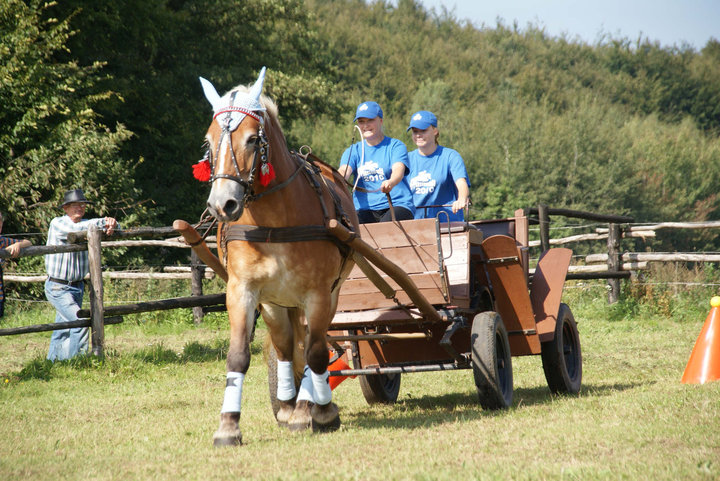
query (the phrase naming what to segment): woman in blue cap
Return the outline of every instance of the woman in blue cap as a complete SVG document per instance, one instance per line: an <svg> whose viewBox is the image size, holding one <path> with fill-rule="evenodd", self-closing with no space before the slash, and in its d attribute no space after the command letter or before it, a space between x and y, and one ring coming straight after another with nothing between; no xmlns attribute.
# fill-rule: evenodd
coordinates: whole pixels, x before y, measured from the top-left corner
<svg viewBox="0 0 720 481"><path fill-rule="evenodd" d="M469 197L469 187L468 174L463 159L457 151L437 144L439 133L436 116L431 112L422 110L415 113L411 117L408 131L412 130L412 139L418 148L408 154L410 163L409 181L415 207L415 218L429 218L436 217L439 211L447 212L450 221L463 221L463 209L467 206ZM447 220L444 214L439 216L441 222Z"/></svg>
<svg viewBox="0 0 720 481"><path fill-rule="evenodd" d="M375 101L362 102L356 109L355 120L362 136L361 140L347 148L341 158L339 172L348 180L355 175L353 196L360 223L369 223L392 221L392 214L386 193L390 195L396 220L409 220L414 218L414 204L407 178L409 167L407 148L400 140L385 136L383 129L383 111Z"/></svg>

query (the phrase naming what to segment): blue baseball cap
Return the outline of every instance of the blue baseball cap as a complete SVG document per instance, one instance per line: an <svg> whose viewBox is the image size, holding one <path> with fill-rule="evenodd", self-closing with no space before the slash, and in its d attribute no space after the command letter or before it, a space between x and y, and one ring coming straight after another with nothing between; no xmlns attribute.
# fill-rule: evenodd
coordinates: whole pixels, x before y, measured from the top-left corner
<svg viewBox="0 0 720 481"><path fill-rule="evenodd" d="M373 119L377 117L383 118L383 112L379 104L373 101L367 101L360 104L357 108L355 117L353 121L357 121L358 118L364 118Z"/></svg>
<svg viewBox="0 0 720 481"><path fill-rule="evenodd" d="M431 126L437 127L437 118L433 113L429 111L421 110L412 115L409 126L407 130L408 131L413 128L424 130Z"/></svg>

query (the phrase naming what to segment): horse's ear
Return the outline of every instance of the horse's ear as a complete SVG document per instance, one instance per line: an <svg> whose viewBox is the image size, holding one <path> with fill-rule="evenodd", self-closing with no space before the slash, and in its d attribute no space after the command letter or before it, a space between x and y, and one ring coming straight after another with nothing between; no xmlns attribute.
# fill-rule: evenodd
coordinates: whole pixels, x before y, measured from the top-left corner
<svg viewBox="0 0 720 481"><path fill-rule="evenodd" d="M255 100L259 100L262 92L265 75L266 67L262 67L257 80L251 89L248 95Z"/></svg>
<svg viewBox="0 0 720 481"><path fill-rule="evenodd" d="M207 99L211 104L215 111L219 105L219 102L221 98L212 84L207 80L201 77L199 77L204 93Z"/></svg>

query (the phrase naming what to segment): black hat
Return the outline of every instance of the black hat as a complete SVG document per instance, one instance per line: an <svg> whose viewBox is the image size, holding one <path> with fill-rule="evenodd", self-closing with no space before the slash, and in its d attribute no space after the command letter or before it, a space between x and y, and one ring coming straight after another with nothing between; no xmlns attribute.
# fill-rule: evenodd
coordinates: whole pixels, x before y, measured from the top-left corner
<svg viewBox="0 0 720 481"><path fill-rule="evenodd" d="M90 203L85 197L83 191L80 189L76 189L67 191L64 196L64 200L62 205L63 207L68 204L75 202Z"/></svg>

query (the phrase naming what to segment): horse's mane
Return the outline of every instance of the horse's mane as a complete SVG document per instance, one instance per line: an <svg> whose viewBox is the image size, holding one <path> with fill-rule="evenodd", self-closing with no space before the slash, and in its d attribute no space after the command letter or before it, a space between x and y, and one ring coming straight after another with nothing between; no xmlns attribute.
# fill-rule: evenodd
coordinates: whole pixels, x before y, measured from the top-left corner
<svg viewBox="0 0 720 481"><path fill-rule="evenodd" d="M266 110L266 114L271 117L274 122L279 126L280 126L278 115L278 108L274 101L270 98L261 93L260 99L260 103ZM235 87L230 91L236 91L240 93L247 93L251 90L251 86L243 85L239 85Z"/></svg>

